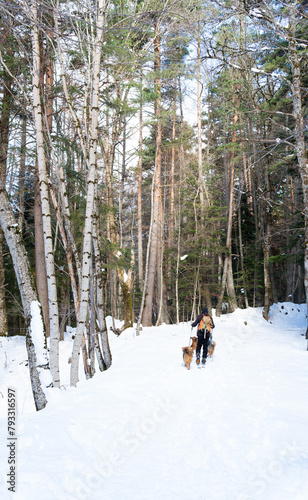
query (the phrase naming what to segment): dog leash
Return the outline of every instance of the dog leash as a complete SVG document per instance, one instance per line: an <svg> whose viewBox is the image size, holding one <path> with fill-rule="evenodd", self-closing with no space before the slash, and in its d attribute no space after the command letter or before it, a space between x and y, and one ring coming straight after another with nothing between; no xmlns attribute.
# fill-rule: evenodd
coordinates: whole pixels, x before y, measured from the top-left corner
<svg viewBox="0 0 308 500"><path fill-rule="evenodd" d="M192 338L193 327L191 327L191 330L189 340L189 346L190 348L192 344L190 344L191 336Z"/></svg>

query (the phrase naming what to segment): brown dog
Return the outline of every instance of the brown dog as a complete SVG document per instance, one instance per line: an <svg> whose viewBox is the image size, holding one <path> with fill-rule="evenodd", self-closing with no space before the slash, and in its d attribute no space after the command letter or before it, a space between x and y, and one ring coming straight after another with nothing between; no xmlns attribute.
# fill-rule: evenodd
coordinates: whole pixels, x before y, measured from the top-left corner
<svg viewBox="0 0 308 500"><path fill-rule="evenodd" d="M192 340L192 343L190 347L193 348L194 352L196 349L198 341L197 337L194 336L189 338Z"/></svg>
<svg viewBox="0 0 308 500"><path fill-rule="evenodd" d="M208 355L211 359L212 357L216 346L216 342L214 341L212 341L208 348Z"/></svg>
<svg viewBox="0 0 308 500"><path fill-rule="evenodd" d="M182 347L183 355L183 360L185 365L188 370L190 370L190 365L192 361L194 351L192 347Z"/></svg>

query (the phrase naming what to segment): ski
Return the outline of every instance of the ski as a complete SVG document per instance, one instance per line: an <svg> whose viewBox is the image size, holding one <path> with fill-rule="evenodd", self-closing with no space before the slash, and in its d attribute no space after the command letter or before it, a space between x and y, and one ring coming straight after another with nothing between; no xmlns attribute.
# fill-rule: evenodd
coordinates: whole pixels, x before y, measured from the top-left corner
<svg viewBox="0 0 308 500"><path fill-rule="evenodd" d="M200 369L205 368L206 364L205 362L205 364L199 363L201 364L197 364L197 368Z"/></svg>

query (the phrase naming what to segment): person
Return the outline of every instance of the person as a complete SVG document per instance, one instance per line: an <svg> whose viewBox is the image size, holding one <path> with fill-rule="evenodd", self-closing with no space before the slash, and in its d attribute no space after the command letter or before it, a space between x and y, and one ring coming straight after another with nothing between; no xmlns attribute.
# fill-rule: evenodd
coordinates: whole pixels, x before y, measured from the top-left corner
<svg viewBox="0 0 308 500"><path fill-rule="evenodd" d="M205 365L208 351L208 347L211 331L211 329L215 328L213 318L209 315L208 310L205 306L201 312L191 326L194 327L198 325L198 330L197 334L198 340L196 351L196 362L198 366L200 363L200 359L201 349L203 346L202 360L202 364Z"/></svg>

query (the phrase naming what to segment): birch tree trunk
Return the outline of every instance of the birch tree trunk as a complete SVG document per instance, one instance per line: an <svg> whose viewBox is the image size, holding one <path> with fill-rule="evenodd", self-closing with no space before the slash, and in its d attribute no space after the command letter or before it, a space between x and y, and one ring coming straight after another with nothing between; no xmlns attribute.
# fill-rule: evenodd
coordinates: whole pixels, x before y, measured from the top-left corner
<svg viewBox="0 0 308 500"><path fill-rule="evenodd" d="M0 224L10 251L21 297L27 331L26 336L26 343L31 383L35 405L37 410L41 410L46 406L47 402L46 396L44 392L44 387L52 385L52 378L49 371L48 357L42 317L40 311L36 289L26 252L18 225L16 221L6 192L2 184L0 186Z"/></svg>
<svg viewBox="0 0 308 500"><path fill-rule="evenodd" d="M33 64L33 73L32 77L33 93L33 107L36 135L38 168L42 211L44 238L45 255L47 278L48 298L50 325L50 367L53 379L53 382L56 387L60 387L59 360L59 320L57 294L57 288L55 276L54 259L52 240L51 217L49 200L47 170L44 146L43 125L40 86L40 57L39 34L37 10L37 5L35 1L31 5L31 12L33 21L32 36Z"/></svg>
<svg viewBox="0 0 308 500"><path fill-rule="evenodd" d="M48 289L45 254L44 237L43 219L42 215L41 198L40 186L38 170L38 161L36 160L34 191L34 230L35 252L35 273L36 285L45 325L47 338L50 337L49 303L48 302Z"/></svg>
<svg viewBox="0 0 308 500"><path fill-rule="evenodd" d="M92 78L93 80L91 106L91 124L89 150L89 164L87 180L87 190L85 219L82 262L82 271L81 294L79 316L73 347L71 369L71 385L76 387L78 379L80 348L88 314L90 271L93 221L94 212L95 187L97 180L97 156L98 125L99 97L100 68L105 19L105 12L109 4L109 0L99 0L98 7L96 31L96 36L93 48L93 71Z"/></svg>

